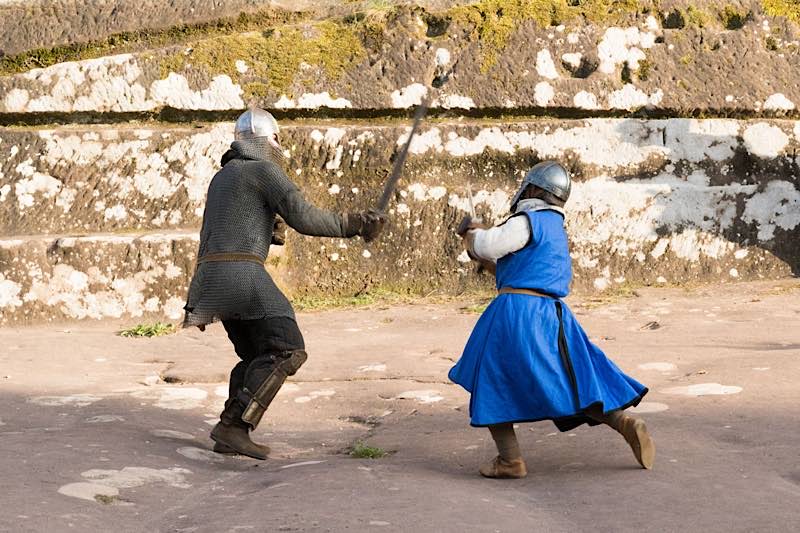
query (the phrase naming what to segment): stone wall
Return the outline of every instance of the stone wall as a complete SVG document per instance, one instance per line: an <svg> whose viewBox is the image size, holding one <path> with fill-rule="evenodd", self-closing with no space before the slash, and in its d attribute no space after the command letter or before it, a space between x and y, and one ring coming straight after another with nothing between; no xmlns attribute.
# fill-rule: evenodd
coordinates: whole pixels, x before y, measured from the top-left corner
<svg viewBox="0 0 800 533"><path fill-rule="evenodd" d="M765 17L755 1L734 9L743 26L725 30L722 8L710 1L702 26L685 21L690 17L678 8L664 11L620 11L612 17L621 24L609 26L563 15L565 23L542 28L537 18L524 12L490 16L485 11L503 0L486 0L475 6L460 6L437 14L410 7L386 14L386 18L344 22L338 19L294 24L262 32L215 36L174 47L61 64L14 74L13 70L25 61L6 65L9 75L0 79L0 113L84 113L145 112L165 107L183 110L232 110L255 104L272 109L346 109L379 111L409 108L419 102L442 66L453 71L448 83L433 94L433 107L487 113L577 110L582 113L641 110L669 115L709 114L742 115L758 113L795 116L800 93L796 72L800 69L800 37L797 26L785 18ZM540 4L542 0L508 0L507 4Z"/></svg>
<svg viewBox="0 0 800 533"><path fill-rule="evenodd" d="M268 268L292 295L350 295L377 288L418 293L463 291L490 282L475 275L452 229L469 208L464 190L471 183L479 213L491 221L503 220L523 172L540 159L559 158L571 169L576 181L567 216L578 291L610 290L628 285L778 277L800 272L800 122L795 120L798 94L796 26L783 18L766 18L755 4L736 4L745 14L742 28L723 30L721 11L701 28L685 22L693 12L677 3L663 12L616 12L622 26L608 26L582 17L544 28L530 15L516 20L502 42L473 26L470 9L486 8L486 2L435 13L408 8L383 15L397 20L366 18L356 23L332 20L281 27L266 33L217 37L194 45L62 64L0 78L0 155L0 323L152 315L178 320L192 268L206 188L231 137L231 119L250 100L283 114L283 143L290 153L288 171L315 204L338 211L371 207L408 131L407 112L429 91L436 109L412 145L406 171L391 208L390 228L378 242L366 245L359 240L312 239L291 233L286 247L271 253ZM296 37L299 31L306 46L284 64L261 60ZM170 107L179 123L152 120L128 125L129 113L160 113ZM227 50L248 51L255 37L258 53L207 62L222 38ZM426 85L446 68L452 68L451 80L438 90ZM684 17L683 28L675 27L674 12ZM741 77L741 65L749 65L754 74ZM58 125L84 121L93 125Z"/></svg>
<svg viewBox="0 0 800 533"><path fill-rule="evenodd" d="M252 12L269 5L269 0L143 0L1 0L0 5L0 51L10 55L38 48L46 48L101 39L122 32L156 30L179 24L195 24L225 17L234 17L243 12Z"/></svg>

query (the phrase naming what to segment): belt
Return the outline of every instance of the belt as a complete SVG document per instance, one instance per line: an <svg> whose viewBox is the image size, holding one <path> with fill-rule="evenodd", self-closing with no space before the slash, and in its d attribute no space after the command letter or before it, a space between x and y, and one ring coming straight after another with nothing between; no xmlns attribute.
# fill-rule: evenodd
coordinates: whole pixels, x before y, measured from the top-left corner
<svg viewBox="0 0 800 533"><path fill-rule="evenodd" d="M198 258L197 263L198 264L213 262L251 262L259 264L263 267L265 262L262 258L254 254L246 253L213 253Z"/></svg>
<svg viewBox="0 0 800 533"><path fill-rule="evenodd" d="M504 287L499 290L499 294L521 294L540 297L552 299L557 299L550 295L530 289L525 289L509 287Z"/></svg>

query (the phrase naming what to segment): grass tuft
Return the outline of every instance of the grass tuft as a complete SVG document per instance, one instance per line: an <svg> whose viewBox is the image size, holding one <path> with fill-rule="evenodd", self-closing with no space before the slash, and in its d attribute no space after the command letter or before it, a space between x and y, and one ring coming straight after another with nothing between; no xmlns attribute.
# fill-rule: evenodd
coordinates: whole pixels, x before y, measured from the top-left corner
<svg viewBox="0 0 800 533"><path fill-rule="evenodd" d="M158 322L153 324L140 324L132 328L127 329L120 332L119 335L123 337L155 337L167 335L175 332L176 327L172 324Z"/></svg>
<svg viewBox="0 0 800 533"><path fill-rule="evenodd" d="M299 311L319 311L339 308L362 307L377 304L384 304L389 305L419 302L422 296L376 288L359 294L346 296L333 296L311 295L300 296L292 299L293 306Z"/></svg>
<svg viewBox="0 0 800 533"><path fill-rule="evenodd" d="M110 505L115 503L119 501L119 496L111 496L98 494L94 496L96 502L106 505Z"/></svg>
<svg viewBox="0 0 800 533"><path fill-rule="evenodd" d="M486 310L488 306L491 302L490 300L484 302L466 306L460 309L463 313L472 314L482 314Z"/></svg>
<svg viewBox="0 0 800 533"><path fill-rule="evenodd" d="M350 452L351 457L363 459L380 459L390 454L379 447L368 446L362 442L357 442Z"/></svg>

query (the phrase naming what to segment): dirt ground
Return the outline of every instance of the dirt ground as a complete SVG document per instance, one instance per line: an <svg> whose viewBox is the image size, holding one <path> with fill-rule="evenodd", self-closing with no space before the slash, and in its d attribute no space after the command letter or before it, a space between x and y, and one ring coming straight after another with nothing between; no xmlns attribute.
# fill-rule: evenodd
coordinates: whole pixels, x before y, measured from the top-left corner
<svg viewBox="0 0 800 533"><path fill-rule="evenodd" d="M796 531L800 520L800 283L795 280L709 286L690 290L668 288L639 290L636 296L600 301L569 301L592 338L626 371L652 389L638 409L653 433L658 449L654 471L639 470L624 440L604 426L559 434L551 423L524 424L518 430L530 474L525 480L500 481L480 479L476 467L494 454L488 431L468 427L467 394L446 378L478 316L460 309L470 302L383 306L302 314L297 317L308 343L309 362L280 393L254 437L272 446L272 457L264 462L212 454L208 435L223 402L226 374L236 359L220 325L151 339L121 338L115 332L133 324L112 322L0 329L0 473L0 531L161 531L168 532L287 531L557 532L590 531ZM356 459L348 451L357 441L391 452L381 459Z"/></svg>

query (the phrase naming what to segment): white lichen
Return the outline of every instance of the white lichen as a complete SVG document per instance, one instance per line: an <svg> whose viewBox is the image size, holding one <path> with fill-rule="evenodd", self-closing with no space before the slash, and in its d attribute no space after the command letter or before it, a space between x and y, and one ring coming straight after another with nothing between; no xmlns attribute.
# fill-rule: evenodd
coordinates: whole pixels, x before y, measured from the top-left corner
<svg viewBox="0 0 800 533"><path fill-rule="evenodd" d="M327 90L321 93L305 93L298 98L297 107L303 109L317 109L323 107L335 109L350 108L352 107L352 103L343 97L333 98Z"/></svg>
<svg viewBox="0 0 800 533"><path fill-rule="evenodd" d="M573 101L574 105L579 108L584 109L593 110L599 108L597 97L592 93L585 91L580 91L574 96Z"/></svg>
<svg viewBox="0 0 800 533"><path fill-rule="evenodd" d="M549 83L545 82L540 82L535 86L534 93L534 98L537 105L543 107L548 106L552 101L555 95L555 92L553 88Z"/></svg>
<svg viewBox="0 0 800 533"><path fill-rule="evenodd" d="M779 156L789 143L789 138L780 127L762 122L747 127L743 134L744 143L750 153L765 159L771 159Z"/></svg>
<svg viewBox="0 0 800 533"><path fill-rule="evenodd" d="M546 48L537 52L536 69L538 74L542 77L553 80L559 78L559 75L555 64L550 53Z"/></svg>
<svg viewBox="0 0 800 533"><path fill-rule="evenodd" d="M600 63L598 69L601 73L614 74L621 65L627 64L630 69L636 71L639 67L639 62L645 59L646 55L643 50L653 46L655 42L655 35L651 32L643 32L635 27L624 28L613 27L607 28L597 48Z"/></svg>
<svg viewBox="0 0 800 533"><path fill-rule="evenodd" d="M763 110L782 111L790 111L795 109L795 104L791 101L782 93L777 93L768 97L763 106Z"/></svg>
<svg viewBox="0 0 800 533"><path fill-rule="evenodd" d="M392 92L390 96L393 108L407 108L421 104L422 100L426 96L428 91L427 87L419 83L414 83L410 85Z"/></svg>

